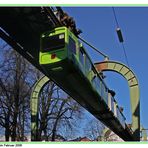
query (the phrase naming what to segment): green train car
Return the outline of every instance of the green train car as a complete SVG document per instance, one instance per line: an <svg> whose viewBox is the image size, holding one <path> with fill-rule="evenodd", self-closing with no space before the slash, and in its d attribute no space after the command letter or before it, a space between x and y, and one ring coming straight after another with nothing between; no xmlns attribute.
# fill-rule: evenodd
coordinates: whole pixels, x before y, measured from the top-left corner
<svg viewBox="0 0 148 148"><path fill-rule="evenodd" d="M120 131L124 130L125 126L125 118L118 108L119 107L112 107L115 103L114 99L109 96L108 89L103 80L98 73L95 68L90 58L82 44L78 39L70 30L65 27L58 27L51 31L46 32L42 34L41 38L40 47L39 62L46 73L51 78L60 86L71 96L81 105L94 115L97 118L112 129L116 131Z"/></svg>

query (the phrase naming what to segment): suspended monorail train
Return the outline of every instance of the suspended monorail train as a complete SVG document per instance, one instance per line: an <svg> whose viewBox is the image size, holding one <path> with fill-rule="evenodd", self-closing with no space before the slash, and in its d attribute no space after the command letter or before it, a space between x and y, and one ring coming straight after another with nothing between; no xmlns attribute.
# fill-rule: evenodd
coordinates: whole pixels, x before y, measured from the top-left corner
<svg viewBox="0 0 148 148"><path fill-rule="evenodd" d="M117 104L116 100L112 95L101 77L95 68L94 65L82 44L78 39L68 28L64 27L59 27L52 30L53 31L48 31L42 34L41 37L40 47L39 62L42 67L49 77L50 77L80 104L90 112L96 117L112 129L117 129L115 130L121 131L125 129L125 118L123 114Z"/></svg>

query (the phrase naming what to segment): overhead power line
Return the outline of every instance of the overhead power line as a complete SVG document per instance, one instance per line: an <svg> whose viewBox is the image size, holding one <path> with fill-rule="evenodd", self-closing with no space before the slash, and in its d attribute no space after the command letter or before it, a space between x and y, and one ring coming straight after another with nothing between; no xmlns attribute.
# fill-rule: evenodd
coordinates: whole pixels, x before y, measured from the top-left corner
<svg viewBox="0 0 148 148"><path fill-rule="evenodd" d="M113 12L116 23L117 27L119 27L119 25L116 14L114 7L112 7Z"/></svg>
<svg viewBox="0 0 148 148"><path fill-rule="evenodd" d="M124 52L125 58L128 66L130 69L129 61L128 63L128 58L126 52L124 44L122 42L122 47Z"/></svg>
<svg viewBox="0 0 148 148"><path fill-rule="evenodd" d="M129 68L130 68L130 67L127 54L126 51L124 43L124 41L121 29L120 28L119 24L115 10L115 9L113 6L112 9L115 20L117 28L116 30L119 41L122 45L122 47L124 54L125 60Z"/></svg>

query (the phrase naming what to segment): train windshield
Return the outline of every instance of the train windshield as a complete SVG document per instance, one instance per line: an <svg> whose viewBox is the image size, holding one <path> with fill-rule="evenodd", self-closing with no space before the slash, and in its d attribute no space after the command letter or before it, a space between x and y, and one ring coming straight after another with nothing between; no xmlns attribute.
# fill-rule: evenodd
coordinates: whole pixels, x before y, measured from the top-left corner
<svg viewBox="0 0 148 148"><path fill-rule="evenodd" d="M52 36L42 38L41 43L41 51L43 52L47 52L48 51L60 49L65 47L65 34L63 33L61 34L59 34Z"/></svg>

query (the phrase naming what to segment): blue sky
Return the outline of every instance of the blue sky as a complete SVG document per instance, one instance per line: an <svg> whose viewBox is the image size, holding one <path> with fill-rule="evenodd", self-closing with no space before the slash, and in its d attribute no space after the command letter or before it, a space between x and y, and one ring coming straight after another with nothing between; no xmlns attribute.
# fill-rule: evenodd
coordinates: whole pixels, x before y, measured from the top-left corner
<svg viewBox="0 0 148 148"><path fill-rule="evenodd" d="M148 72L146 64L148 63L148 7L115 7L115 9L120 28L121 28L124 40L124 43L130 67L136 75L138 79L140 87L141 124L146 128L148 128L147 108L148 104L147 92ZM93 45L109 56L111 61L112 60L118 61L127 64L125 58L123 50L121 45L118 40L116 32L116 28L117 28L112 9L111 7L62 7L66 12L75 19L78 28L80 28L83 32L81 36ZM127 123L131 123L130 100L129 89L126 81L119 75L115 73L108 72L104 74L108 77L106 78L107 86L112 89L116 91L116 97L118 101L119 105L124 107L124 114L127 119ZM87 50L91 57L94 62L101 61L104 59L100 55L88 47L86 46Z"/></svg>

